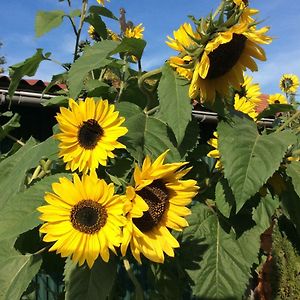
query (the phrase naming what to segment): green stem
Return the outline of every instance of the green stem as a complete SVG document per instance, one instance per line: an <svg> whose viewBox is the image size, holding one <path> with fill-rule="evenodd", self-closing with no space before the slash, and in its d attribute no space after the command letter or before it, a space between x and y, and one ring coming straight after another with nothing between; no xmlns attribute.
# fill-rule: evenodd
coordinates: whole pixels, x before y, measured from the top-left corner
<svg viewBox="0 0 300 300"><path fill-rule="evenodd" d="M218 7L212 16L212 19L216 19L215 18L223 8L225 4L225 0L223 0Z"/></svg>
<svg viewBox="0 0 300 300"><path fill-rule="evenodd" d="M145 112L147 116L151 115L156 112L159 108L159 106L157 106L147 111L145 111Z"/></svg>
<svg viewBox="0 0 300 300"><path fill-rule="evenodd" d="M127 271L128 275L135 287L136 295L136 300L142 300L144 299L143 290L139 282L134 274L132 270L129 262L127 258L124 258L123 261L124 266L126 271Z"/></svg>
<svg viewBox="0 0 300 300"><path fill-rule="evenodd" d="M128 66L127 57L125 54L123 58L122 72L121 77L120 88L117 96L115 102L118 103L122 94L123 91L125 87L125 79L126 73L128 69Z"/></svg>
<svg viewBox="0 0 300 300"><path fill-rule="evenodd" d="M26 143L24 143L18 139L13 136L9 134L5 135L12 140L16 142L22 146L26 145L24 144Z"/></svg>
<svg viewBox="0 0 300 300"><path fill-rule="evenodd" d="M296 113L287 120L285 121L283 125L282 125L278 128L277 129L275 132L279 132L286 128L288 124L289 124L294 120L300 115L300 111L297 111Z"/></svg>
<svg viewBox="0 0 300 300"><path fill-rule="evenodd" d="M78 55L78 49L80 38L81 33L84 22L84 21L86 14L88 4L88 0L82 0L82 5L80 21L76 36L76 40L74 54L73 62L77 59Z"/></svg>
<svg viewBox="0 0 300 300"><path fill-rule="evenodd" d="M151 71L147 72L141 76L140 77L138 80L138 85L141 91L146 95L147 99L147 104L145 109L147 110L151 104L152 96L149 91L145 88L144 83L146 79L158 74L159 74L162 72L162 68L158 68Z"/></svg>
<svg viewBox="0 0 300 300"><path fill-rule="evenodd" d="M68 69L65 65L64 67L64 64L63 64L57 60L52 58L47 58L47 60L52 62L62 67L68 71Z"/></svg>
<svg viewBox="0 0 300 300"><path fill-rule="evenodd" d="M75 24L73 18L70 17L72 16L67 15L69 16L67 16L70 21L74 32L77 37L78 34L77 29Z"/></svg>

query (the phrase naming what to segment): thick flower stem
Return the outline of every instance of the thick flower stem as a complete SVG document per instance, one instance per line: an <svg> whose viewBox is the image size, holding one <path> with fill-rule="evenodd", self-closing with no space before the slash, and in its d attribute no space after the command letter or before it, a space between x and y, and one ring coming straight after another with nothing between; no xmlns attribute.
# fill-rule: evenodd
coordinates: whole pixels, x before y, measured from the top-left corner
<svg viewBox="0 0 300 300"><path fill-rule="evenodd" d="M126 271L127 271L128 275L130 278L135 287L136 295L136 300L143 300L144 298L143 291L141 286L139 282L134 274L132 270L129 262L127 258L124 258L123 261L124 266Z"/></svg>

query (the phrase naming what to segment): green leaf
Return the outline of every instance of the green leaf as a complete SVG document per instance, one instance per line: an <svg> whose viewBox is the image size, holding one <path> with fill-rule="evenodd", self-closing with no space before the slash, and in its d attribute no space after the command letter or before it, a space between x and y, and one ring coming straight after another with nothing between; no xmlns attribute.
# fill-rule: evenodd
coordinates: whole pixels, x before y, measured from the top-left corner
<svg viewBox="0 0 300 300"><path fill-rule="evenodd" d="M67 106L68 104L69 97L62 95L64 96L59 96L53 97L49 99L45 100L42 100L41 104L44 106Z"/></svg>
<svg viewBox="0 0 300 300"><path fill-rule="evenodd" d="M86 16L86 21L91 25L93 26L95 30L98 34L98 35L104 39L107 39L107 31L105 23L102 21L101 17L97 14L91 13L87 18Z"/></svg>
<svg viewBox="0 0 300 300"><path fill-rule="evenodd" d="M179 77L169 65L165 64L162 70L162 76L159 83L158 89L158 93L160 104L160 108L158 118L167 123L168 125L173 131L175 135L178 145L180 145L185 135L187 125L191 119L192 108L191 101L188 95L188 87L187 81Z"/></svg>
<svg viewBox="0 0 300 300"><path fill-rule="evenodd" d="M103 299L107 299L111 291L116 277L117 271L117 262L115 258L111 257L108 263L104 262L101 258L98 258L90 270L86 264L80 267L73 263L69 258L66 262L64 276L65 274L65 292L66 290L65 299L68 300L80 300L84 299L88 300Z"/></svg>
<svg viewBox="0 0 300 300"><path fill-rule="evenodd" d="M289 163L286 169L286 172L289 177L291 177L294 188L299 197L300 197L300 162L296 161L293 161Z"/></svg>
<svg viewBox="0 0 300 300"><path fill-rule="evenodd" d="M0 287L1 285L0 294L0 299L5 300L19 300L33 278L39 270L42 262L40 255L31 255L33 254L22 255L14 249L11 245L11 241L1 241L0 246Z"/></svg>
<svg viewBox="0 0 300 300"><path fill-rule="evenodd" d="M17 114L17 113L12 116L12 117L7 123L1 126L0 127L0 141L4 139L10 131L16 128L20 127L19 119L20 121L20 115Z"/></svg>
<svg viewBox="0 0 300 300"><path fill-rule="evenodd" d="M74 9L76 10L72 10L69 15L71 18L75 17L79 17L81 14L81 10L79 9Z"/></svg>
<svg viewBox="0 0 300 300"><path fill-rule="evenodd" d="M106 66L111 62L107 59L113 49L115 49L120 42L106 40L94 44L93 46L85 48L84 54L73 63L69 71L68 78L70 97L73 98L77 98L78 95L83 87L84 81L89 72L95 69Z"/></svg>
<svg viewBox="0 0 300 300"><path fill-rule="evenodd" d="M38 144L32 139L28 140L28 142L14 154L0 162L0 188L1 192L0 203L0 210L3 209L11 198L20 191L24 189L24 182L26 175L26 171L38 165L38 164L41 159L46 157L50 159L54 159L57 158L58 149L57 142L51 137L42 143Z"/></svg>
<svg viewBox="0 0 300 300"><path fill-rule="evenodd" d="M142 39L130 38L124 37L121 42L111 53L111 55L119 53L125 53L129 55L133 55L137 57L139 60L142 56L143 52L146 45L146 41Z"/></svg>
<svg viewBox="0 0 300 300"><path fill-rule="evenodd" d="M50 90L53 86L58 85L65 82L67 79L67 72L62 73L58 74L52 76L51 82L49 83L45 89L44 88L43 94L45 94L50 91Z"/></svg>
<svg viewBox="0 0 300 300"><path fill-rule="evenodd" d="M166 161L172 162L180 160L180 156L177 149L174 146L170 139L167 125L156 118L147 116L142 110L141 108L132 103L126 102L122 102L117 105L117 108L120 112L121 116L125 117L124 126L128 127L128 132L122 139L129 152L137 161L141 162L146 154L154 159L166 150L171 149L167 156Z"/></svg>
<svg viewBox="0 0 300 300"><path fill-rule="evenodd" d="M54 11L39 11L36 16L35 23L35 33L36 37L39 37L43 35L53 29L59 26L62 22L65 12L61 10L56 10Z"/></svg>
<svg viewBox="0 0 300 300"><path fill-rule="evenodd" d="M224 167L224 173L231 187L236 200L236 211L238 212L247 200L256 193L259 189L267 180L279 167L283 157L289 145L293 144L297 138L292 132L286 131L275 133L260 135L254 122L246 118L233 117L233 122L229 124L223 121L218 125L219 143L219 148L221 156L221 161Z"/></svg>
<svg viewBox="0 0 300 300"><path fill-rule="evenodd" d="M295 111L292 105L286 104L270 104L266 109L259 114L257 118L260 119L266 117L274 116L273 117L278 113L283 112Z"/></svg>
<svg viewBox="0 0 300 300"><path fill-rule="evenodd" d="M251 266L256 259L259 246L259 235L249 232L246 239L237 239L233 231L227 232L223 229L216 214L208 207L202 204L197 204L192 207L192 214L187 218L190 226L184 229L182 243L188 243L192 252L193 241L196 243L198 248L206 249L204 253L197 254L203 258L198 262L196 261L186 270L194 282L194 286L191 287L193 294L201 299L242 299L244 295L250 276ZM252 243L256 245L257 252L252 249L249 252L246 248Z"/></svg>
<svg viewBox="0 0 300 300"><path fill-rule="evenodd" d="M46 53L44 56L42 52L44 50L42 49L37 49L36 53L31 57L26 59L24 61L9 67L9 73L11 80L8 90L8 93L11 98L17 88L20 81L23 76L27 75L28 76L34 76L39 66L42 61L47 59L51 54L52 53Z"/></svg>
<svg viewBox="0 0 300 300"><path fill-rule="evenodd" d="M288 217L295 226L299 236L300 238L300 217L299 219L300 211L300 198L297 193L293 190L293 187L291 183L287 183L287 188L281 195L281 206L282 204L284 214Z"/></svg>
<svg viewBox="0 0 300 300"><path fill-rule="evenodd" d="M216 205L219 211L227 218L229 218L231 211L232 208L235 202L234 195L233 197L232 191L229 186L228 182L225 178L221 178L218 182L216 186L215 193L215 197Z"/></svg>
<svg viewBox="0 0 300 300"><path fill-rule="evenodd" d="M276 195L273 199L272 195L268 194L264 197L262 197L260 202L257 208L254 209L253 214L253 219L259 227L261 231L262 232L263 232L270 227L272 220L273 214L274 216L275 211L279 206L280 203L278 198Z"/></svg>
<svg viewBox="0 0 300 300"><path fill-rule="evenodd" d="M41 222L38 217L42 214L36 210L38 207L47 204L44 200L44 196L46 191L51 191L51 186L53 182L58 182L60 177L70 177L70 174L61 173L49 176L37 182L32 186L24 191L16 194L10 198L8 203L0 211L0 240L2 240L13 237L17 237L18 235L31 229L39 225Z"/></svg>
<svg viewBox="0 0 300 300"><path fill-rule="evenodd" d="M115 16L114 15L110 10L104 7L96 6L92 6L89 8L89 12L92 13L98 14L115 20L117 20L119 19Z"/></svg>

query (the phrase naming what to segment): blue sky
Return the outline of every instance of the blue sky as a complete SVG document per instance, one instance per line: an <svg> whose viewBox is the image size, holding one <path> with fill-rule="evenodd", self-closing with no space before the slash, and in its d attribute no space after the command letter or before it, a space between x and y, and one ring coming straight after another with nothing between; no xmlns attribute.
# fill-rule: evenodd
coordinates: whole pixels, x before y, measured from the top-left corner
<svg viewBox="0 0 300 300"><path fill-rule="evenodd" d="M67 19L63 25L40 38L36 38L34 32L34 21L37 11L60 9L68 11L67 3L56 0L15 0L5 1L1 0L1 13L0 40L5 44L0 50L0 56L4 55L7 60L7 66L17 63L34 54L36 48L43 48L46 52L51 51L54 58L62 62L72 61L72 54L74 47L74 36ZM142 23L145 27L144 37L147 43L143 60L143 68L149 70L160 66L171 55L175 55L174 51L165 44L166 36L172 34L183 22L188 21L187 15L193 15L198 18L206 15L218 6L219 1L215 0L111 0L106 6L118 16L120 7L124 7L127 12L126 16L136 24ZM282 73L293 73L300 77L300 33L298 29L300 22L300 0L274 0L270 1L260 0L251 0L251 6L260 10L259 18L265 21L261 24L271 26L270 34L274 39L271 45L264 46L268 58L267 62L258 63L260 71L248 74L254 77L255 82L259 82L264 93L274 93L279 92L278 83ZM50 62L43 62L40 69L34 77L38 79L49 80L52 75L63 71L60 67ZM113 30L118 31L118 23L109 21L109 25ZM80 8L81 0L72 0L74 8ZM96 0L89 0L89 5L97 5Z"/></svg>

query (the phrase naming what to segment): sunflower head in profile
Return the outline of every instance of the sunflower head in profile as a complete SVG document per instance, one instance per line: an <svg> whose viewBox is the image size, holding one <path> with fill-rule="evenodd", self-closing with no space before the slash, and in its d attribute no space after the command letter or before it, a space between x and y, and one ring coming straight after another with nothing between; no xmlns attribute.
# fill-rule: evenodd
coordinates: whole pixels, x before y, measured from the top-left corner
<svg viewBox="0 0 300 300"><path fill-rule="evenodd" d="M209 153L208 151L207 156L212 158L216 159L215 168L219 170L223 170L221 169L223 168L220 160L220 153L218 149L218 134L216 131L213 133L213 137L209 139L207 143L214 148Z"/></svg>
<svg viewBox="0 0 300 300"><path fill-rule="evenodd" d="M80 265L86 261L90 269L99 255L106 263L109 259L109 249L115 253L115 247L119 247L121 240L121 228L126 222L123 213L124 206L119 196L114 195L114 187L112 183L108 185L104 180L98 179L96 173L92 171L91 175L83 175L81 180L77 174L73 174L73 181L64 177L60 178L58 182L52 184L53 193L49 192L45 194L45 201L49 204L38 208L41 213L40 219L45 222L40 228L40 232L45 234L43 238L44 242L54 242L49 251L55 251L65 257L72 255L72 260Z"/></svg>
<svg viewBox="0 0 300 300"><path fill-rule="evenodd" d="M121 39L115 32L108 28L107 27L107 31L108 39L115 41L120 41Z"/></svg>
<svg viewBox="0 0 300 300"><path fill-rule="evenodd" d="M195 30L186 25L182 25L179 30L174 32L174 39L170 38L167 44L175 50L179 51L178 58L170 57L170 65L175 68L178 73L191 81L189 89L189 96L193 99L199 97L201 102L214 102L217 94L223 97L229 95L229 89L232 85L237 91L244 82L243 73L247 68L254 72L258 69L254 59L265 61L266 59L265 53L259 44L267 44L271 42L271 38L265 34L269 29L267 26L257 30L255 19L249 18L242 18L243 15L236 12L234 16L238 20L228 27L218 21L210 20L197 25ZM186 69L185 73L182 68Z"/></svg>
<svg viewBox="0 0 300 300"><path fill-rule="evenodd" d="M288 102L285 96L281 94L277 93L275 94L269 95L268 102L270 104L288 104Z"/></svg>
<svg viewBox="0 0 300 300"><path fill-rule="evenodd" d="M88 29L88 33L91 39L95 41L99 41L101 40L99 35L96 31L94 27L95 26L90 25Z"/></svg>
<svg viewBox="0 0 300 300"><path fill-rule="evenodd" d="M297 76L293 74L285 74L281 77L279 86L281 90L285 93L290 94L294 94L296 93L299 86L299 80Z"/></svg>
<svg viewBox="0 0 300 300"><path fill-rule="evenodd" d="M123 230L123 240L121 246L121 252L124 257L129 245L132 253L136 260L141 264L141 254L152 261L161 263L164 262L164 253L172 257L174 256L174 248L180 247L178 241L173 237L168 228L180 231L188 225L185 217L190 214L190 210L185 206L191 203L192 199L197 193L198 188L195 180L182 180L182 177L189 172L190 168L185 169L183 168L186 163L170 163L164 164L164 160L167 154L167 151L162 154L152 163L148 155L144 161L141 169L136 165L134 175L135 186L128 186L124 197L126 217L129 220Z"/></svg>
<svg viewBox="0 0 300 300"><path fill-rule="evenodd" d="M60 141L59 147L60 149L59 155L66 164L66 169L73 171L77 169L81 172L86 173L90 170L95 170L99 164L106 166L108 157L112 158L115 156L112 151L116 148L126 148L117 139L127 133L127 128L120 126L126 120L122 117L119 117L119 113L115 110L115 106L109 104L107 100L100 100L95 102L93 98L86 98L85 101L80 100L78 103L71 99L69 101L69 109L62 107L56 117L61 132L54 136Z"/></svg>

